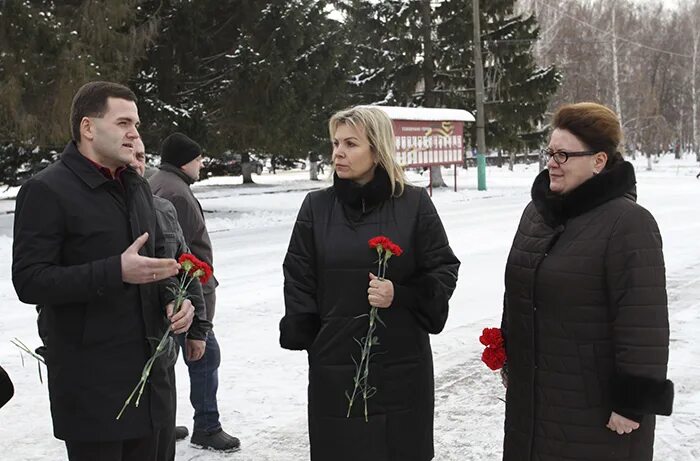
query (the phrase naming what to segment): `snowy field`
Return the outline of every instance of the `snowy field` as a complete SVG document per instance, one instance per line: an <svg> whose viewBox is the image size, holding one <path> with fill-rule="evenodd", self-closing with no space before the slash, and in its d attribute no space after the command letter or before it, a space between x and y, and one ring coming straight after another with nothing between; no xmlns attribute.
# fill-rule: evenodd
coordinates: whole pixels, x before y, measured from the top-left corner
<svg viewBox="0 0 700 461"><path fill-rule="evenodd" d="M283 313L281 264L299 205L307 192L329 184L309 181L306 172L281 172L276 175L253 176L258 185L242 187L240 178L214 178L197 184L195 191L204 207L214 246L215 271L220 282L215 330L222 349L219 403L224 428L242 440L242 451L227 455L194 449L185 441L177 444L177 460L299 461L308 459L306 411L307 354L282 350L278 344L278 322ZM435 192L433 199L440 213L452 245L463 264L445 332L432 338L436 377L435 460L464 461L500 461L504 404L497 399L505 394L499 379L480 362L481 346L477 340L482 327L497 326L500 321L504 264L521 212L528 201L530 187L538 167L520 165L514 170L488 168L486 193L476 191L476 169L459 170L459 190L445 189ZM657 420L656 459L664 461L700 460L700 342L697 337L700 326L700 180L694 179L700 167L690 156L680 161L666 155L649 173L643 160L636 163L639 201L655 215L664 239L672 333L669 377L676 382L675 415ZM17 388L15 397L0 412L0 459L17 461L66 459L63 442L53 439L46 386L39 381L35 362L24 365L10 339L16 336L33 347L39 344L33 307L18 302L11 283L11 236L13 199L0 200L0 300L3 306L0 318L0 361L11 376ZM178 363L178 423L190 425L192 412L188 399L189 387L185 365ZM412 183L425 185L427 177L411 174ZM445 178L451 186L452 172L445 171Z"/></svg>

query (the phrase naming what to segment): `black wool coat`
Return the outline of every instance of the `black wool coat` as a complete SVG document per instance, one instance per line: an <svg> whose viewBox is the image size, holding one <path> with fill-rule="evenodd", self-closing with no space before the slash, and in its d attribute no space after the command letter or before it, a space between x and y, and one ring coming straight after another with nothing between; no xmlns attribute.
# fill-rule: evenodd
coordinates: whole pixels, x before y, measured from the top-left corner
<svg viewBox="0 0 700 461"><path fill-rule="evenodd" d="M669 336L665 273L661 238L656 222L650 213L636 203L634 170L630 163L622 162L587 181L565 196L556 196L550 192L548 170L536 177L532 190L532 202L525 208L506 265L503 327L506 344L508 381L504 449L504 461L651 461L656 414L668 415L672 411L673 385L666 378ZM640 428L627 435L619 435L605 427L613 411L640 422Z"/></svg>
<svg viewBox="0 0 700 461"><path fill-rule="evenodd" d="M166 287L173 279L156 284L133 285L122 282L121 254L141 233L148 232L150 237L139 253L152 257L163 252L163 237L156 220L150 187L135 171L128 169L122 175L123 188L115 181L106 179L78 150L72 141L64 151L59 161L37 174L22 187L17 197L14 228L12 278L15 289L22 302L42 305L48 331L48 386L55 436L60 439L78 441L108 441L144 437L171 419L173 386L168 370L172 368L172 357L163 356L156 361L139 406L129 406L119 421L115 419L124 402L139 379L144 365L156 346L147 338L159 338L170 325L165 315Z"/></svg>
<svg viewBox="0 0 700 461"><path fill-rule="evenodd" d="M407 185L401 197L392 197L387 173L379 167L372 182L362 187L336 176L333 187L308 194L300 210L283 266L286 313L280 324L282 348L308 351L309 364L308 409L312 461L427 461L433 458L434 379L429 333L438 334L444 327L448 313L448 302L456 285L459 263L449 246L447 237L435 208L424 189ZM387 236L404 249L404 255L390 258L386 276L394 285L394 301L388 309L380 309L380 315L386 327L380 325L375 333L381 343L373 348L374 355L370 364L369 384L378 390L368 401L369 422L365 422L363 399L355 402L350 419L346 417L348 402L345 393L352 393L355 368L353 358L359 362L360 348L355 340L365 337L369 307L367 293L370 272L377 273L377 253L368 247L368 239L380 235Z"/></svg>

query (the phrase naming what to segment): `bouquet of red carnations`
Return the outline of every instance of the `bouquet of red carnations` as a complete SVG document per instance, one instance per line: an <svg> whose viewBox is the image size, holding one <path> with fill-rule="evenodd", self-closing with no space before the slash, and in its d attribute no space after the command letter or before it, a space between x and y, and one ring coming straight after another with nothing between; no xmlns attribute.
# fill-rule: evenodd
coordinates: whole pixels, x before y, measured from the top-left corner
<svg viewBox="0 0 700 461"><path fill-rule="evenodd" d="M479 340L485 347L485 348L482 354L482 360L490 369L495 371L501 369L504 365L506 361L506 353L502 334L500 328L484 328Z"/></svg>
<svg viewBox="0 0 700 461"><path fill-rule="evenodd" d="M379 345L379 338L374 334L378 323L386 327L379 315L377 307L371 306L369 314L364 314L359 317L369 316L369 323L366 336L360 339L354 339L361 348L361 354L359 363L353 356L352 359L356 366L356 371L353 381L354 385L352 393L344 392L349 403L346 417L350 418L350 413L356 398L362 395L364 402L364 411L365 421L368 422L368 417L367 400L376 393L376 388L369 385L369 364L372 356L371 351L372 345ZM369 247L377 252L378 256L378 271L377 275L380 280L384 280L388 261L392 256L400 256L403 252L400 246L391 241L390 239L384 236L377 236L368 241Z"/></svg>
<svg viewBox="0 0 700 461"><path fill-rule="evenodd" d="M212 274L212 269L208 264L200 260L191 254L186 253L181 255L177 262L181 265L180 274L177 286L168 288L174 296L174 303L173 315L179 311L183 303L188 297L187 289L194 279L199 279L200 283L204 284L208 281ZM145 364L139 381L126 400L116 419L119 419L132 399L136 396L135 406L138 407L140 400L142 394L154 363L157 358L167 351L172 341L171 332L169 327L160 339L154 353Z"/></svg>

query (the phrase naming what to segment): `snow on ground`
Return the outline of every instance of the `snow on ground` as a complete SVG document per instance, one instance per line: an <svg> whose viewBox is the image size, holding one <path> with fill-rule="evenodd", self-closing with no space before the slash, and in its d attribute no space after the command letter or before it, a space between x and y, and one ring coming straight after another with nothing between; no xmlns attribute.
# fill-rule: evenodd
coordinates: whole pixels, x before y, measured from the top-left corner
<svg viewBox="0 0 700 461"><path fill-rule="evenodd" d="M309 181L307 172L280 172L276 175L253 176L258 185L241 185L241 178L211 178L194 186L206 212L215 251L215 269L220 282L215 330L222 349L219 402L224 429L242 439L242 451L225 455L196 449L181 441L177 446L177 460L301 461L308 458L306 411L307 354L282 350L278 344L278 322L283 312L281 265L298 208L306 192L329 184ZM462 262L459 282L452 301L450 318L444 332L432 338L435 361L436 393L435 441L437 461L500 460L504 404L497 399L505 394L498 378L480 362L480 329L497 325L500 320L504 263L522 210L529 199L529 189L538 166L517 165L515 170L488 168L488 192L476 191L476 169L459 170L459 191L437 190L433 197L455 251ZM700 326L700 212L700 181L694 179L699 167L692 157L678 161L667 155L647 173L644 159L637 163L639 202L655 215L664 238L672 332L670 376L676 383L675 415L657 420L656 459L667 461L700 460L700 369L697 358L700 354L700 342L694 339ZM38 380L36 365L29 360L23 368L18 351L8 342L15 336L33 346L38 345L33 308L17 301L10 279L11 253L12 199L0 200L0 298L4 306L0 320L0 361L16 383L16 396L0 412L0 451L4 460L66 460L63 442L53 439L46 386ZM190 424L192 411L188 401L189 386L185 365L178 363L178 424ZM409 174L414 184L426 185L427 175ZM451 186L452 172L445 171L445 178Z"/></svg>

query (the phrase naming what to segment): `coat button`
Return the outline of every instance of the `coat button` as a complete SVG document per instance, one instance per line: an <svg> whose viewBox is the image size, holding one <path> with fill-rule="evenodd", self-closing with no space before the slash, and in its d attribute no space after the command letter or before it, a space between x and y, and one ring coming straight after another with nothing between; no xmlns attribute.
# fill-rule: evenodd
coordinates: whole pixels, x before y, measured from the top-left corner
<svg viewBox="0 0 700 461"><path fill-rule="evenodd" d="M99 296L103 296L104 294L104 289L101 287L97 289L97 295Z"/></svg>

